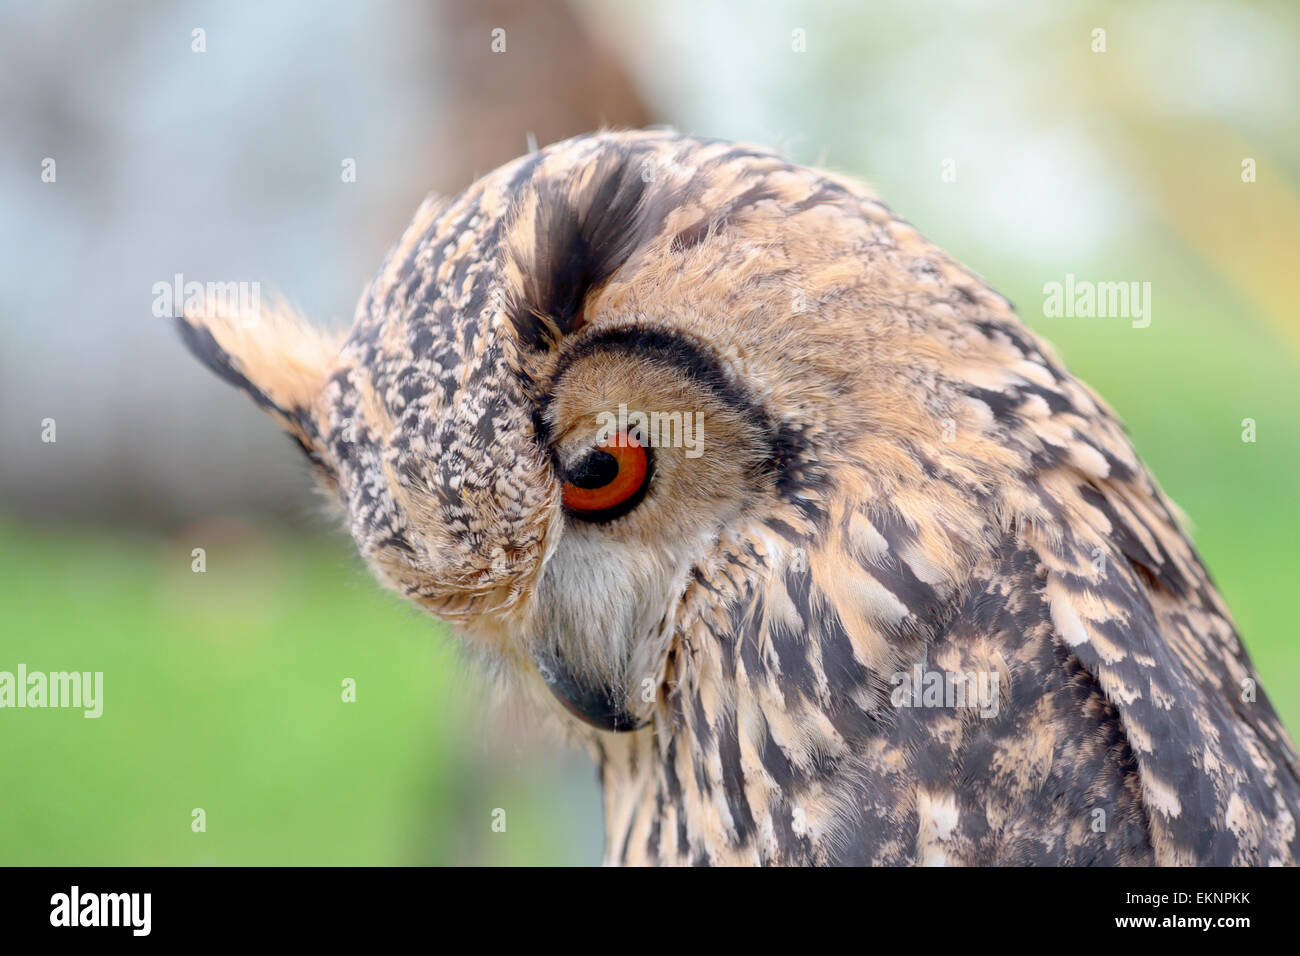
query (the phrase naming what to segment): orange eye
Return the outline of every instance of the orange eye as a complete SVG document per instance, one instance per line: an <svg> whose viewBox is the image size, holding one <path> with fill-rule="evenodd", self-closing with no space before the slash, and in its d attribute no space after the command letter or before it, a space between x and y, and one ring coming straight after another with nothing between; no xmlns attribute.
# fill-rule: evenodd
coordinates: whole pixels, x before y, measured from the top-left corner
<svg viewBox="0 0 1300 956"><path fill-rule="evenodd" d="M611 520L629 512L641 501L647 488L651 467L649 452L634 436L624 432L595 448L569 470L563 485L562 498L564 506L573 516L584 520L598 522Z"/></svg>

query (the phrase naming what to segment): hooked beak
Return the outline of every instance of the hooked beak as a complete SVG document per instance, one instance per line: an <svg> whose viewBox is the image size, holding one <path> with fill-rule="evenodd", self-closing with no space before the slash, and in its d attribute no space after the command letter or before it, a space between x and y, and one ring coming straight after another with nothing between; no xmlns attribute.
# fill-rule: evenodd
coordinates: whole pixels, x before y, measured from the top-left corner
<svg viewBox="0 0 1300 956"><path fill-rule="evenodd" d="M612 688L577 677L557 651L535 653L534 658L544 682L550 691L569 713L591 726L603 731L624 732L636 730L647 725L648 721L639 719L628 711L626 704L619 702Z"/></svg>

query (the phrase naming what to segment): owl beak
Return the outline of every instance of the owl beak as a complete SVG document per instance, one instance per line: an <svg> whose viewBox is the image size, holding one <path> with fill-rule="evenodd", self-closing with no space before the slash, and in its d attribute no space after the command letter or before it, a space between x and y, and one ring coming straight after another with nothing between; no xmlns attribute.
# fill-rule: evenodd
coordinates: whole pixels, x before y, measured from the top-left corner
<svg viewBox="0 0 1300 956"><path fill-rule="evenodd" d="M630 713L625 704L618 702L612 688L577 677L558 652L540 652L534 655L539 671L550 692L573 716L600 730L612 732L626 732L639 729L649 723Z"/></svg>

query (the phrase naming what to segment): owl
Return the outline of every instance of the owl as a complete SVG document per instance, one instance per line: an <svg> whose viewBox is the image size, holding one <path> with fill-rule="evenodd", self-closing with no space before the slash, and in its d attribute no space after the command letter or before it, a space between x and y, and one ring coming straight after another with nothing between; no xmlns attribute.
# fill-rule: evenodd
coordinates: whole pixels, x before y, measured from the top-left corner
<svg viewBox="0 0 1300 956"><path fill-rule="evenodd" d="M535 151L482 178L455 199L426 199L362 296L351 331L332 336L277 308L245 316L196 307L177 323L192 353L278 421L304 453L378 579L449 624L512 696L592 753L603 788L607 864L1091 865L1296 863L1300 765L1220 597L1167 500L1110 410L981 278L940 251L857 181L794 164L771 150L656 131L594 133Z"/></svg>

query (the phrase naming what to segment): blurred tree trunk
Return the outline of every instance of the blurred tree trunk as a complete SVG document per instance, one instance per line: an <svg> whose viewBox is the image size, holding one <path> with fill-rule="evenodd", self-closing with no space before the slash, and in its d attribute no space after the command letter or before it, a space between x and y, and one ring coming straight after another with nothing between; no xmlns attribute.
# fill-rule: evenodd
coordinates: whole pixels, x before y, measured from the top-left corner
<svg viewBox="0 0 1300 956"><path fill-rule="evenodd" d="M655 121L625 69L565 0L445 0L441 9L440 45L444 58L441 68L448 100L438 154L434 158L434 188L445 193L456 193L478 176L523 153L530 133L540 146L605 126L639 127Z"/></svg>

